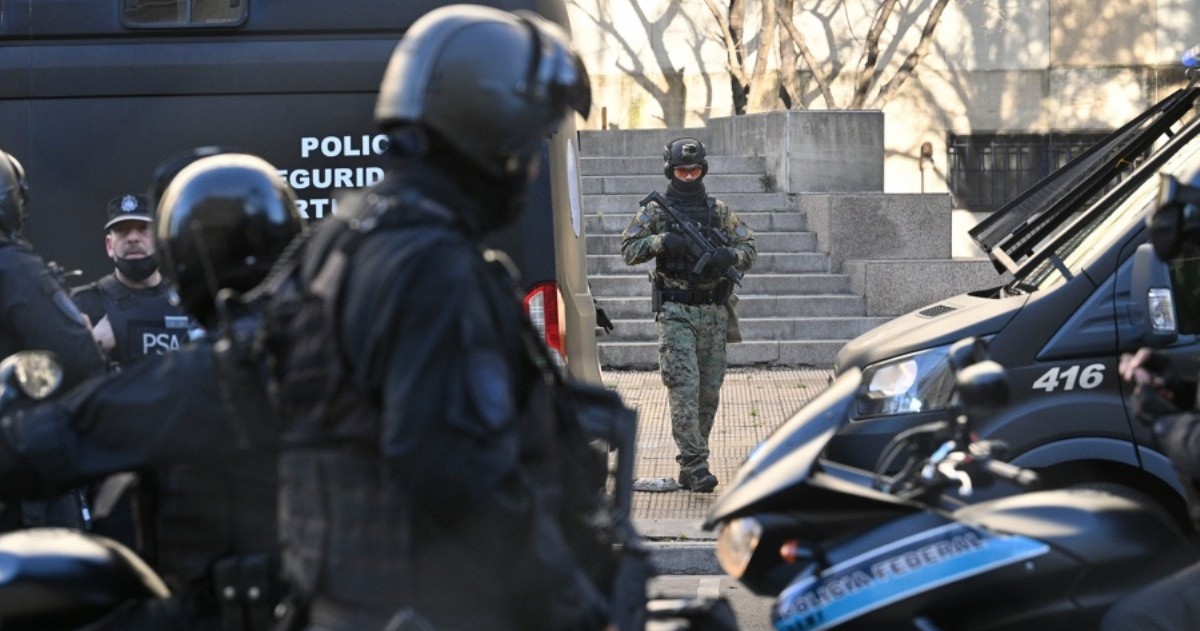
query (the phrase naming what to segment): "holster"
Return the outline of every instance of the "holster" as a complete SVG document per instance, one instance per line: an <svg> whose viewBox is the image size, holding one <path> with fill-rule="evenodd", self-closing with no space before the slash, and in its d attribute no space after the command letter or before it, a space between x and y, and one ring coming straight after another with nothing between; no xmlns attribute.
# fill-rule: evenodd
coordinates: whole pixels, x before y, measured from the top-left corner
<svg viewBox="0 0 1200 631"><path fill-rule="evenodd" d="M740 324L736 310L736 306L739 301L739 297L735 294L731 294L725 304L728 316L727 321L726 343L737 343L743 341L742 335L740 331Z"/></svg>
<svg viewBox="0 0 1200 631"><path fill-rule="evenodd" d="M653 273L650 274L650 279L652 291L651 295L652 303L652 313L657 313L661 310L662 302L662 292L655 278Z"/></svg>
<svg viewBox="0 0 1200 631"><path fill-rule="evenodd" d="M223 558L214 563L212 572L214 588L219 606L223 629L235 631L264 631L273 627L275 607L281 596L280 585L276 579L279 569L272 556L267 553Z"/></svg>

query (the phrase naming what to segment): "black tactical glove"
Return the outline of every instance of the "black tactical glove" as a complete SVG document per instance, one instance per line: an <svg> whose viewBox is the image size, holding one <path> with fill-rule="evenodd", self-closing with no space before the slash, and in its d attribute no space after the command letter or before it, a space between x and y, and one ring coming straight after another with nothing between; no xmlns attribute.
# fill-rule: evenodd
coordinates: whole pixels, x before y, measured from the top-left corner
<svg viewBox="0 0 1200 631"><path fill-rule="evenodd" d="M686 240L681 236L673 232L667 232L662 241L664 249L671 254L678 255L686 250Z"/></svg>
<svg viewBox="0 0 1200 631"><path fill-rule="evenodd" d="M721 248L716 250L706 266L706 270L714 272L721 272L733 264L736 259L736 255L735 251L729 248Z"/></svg>
<svg viewBox="0 0 1200 631"><path fill-rule="evenodd" d="M1149 384L1140 384L1133 390L1133 411L1136 421L1148 427L1153 427L1156 421L1162 417L1180 412L1180 408L1162 396L1155 387Z"/></svg>

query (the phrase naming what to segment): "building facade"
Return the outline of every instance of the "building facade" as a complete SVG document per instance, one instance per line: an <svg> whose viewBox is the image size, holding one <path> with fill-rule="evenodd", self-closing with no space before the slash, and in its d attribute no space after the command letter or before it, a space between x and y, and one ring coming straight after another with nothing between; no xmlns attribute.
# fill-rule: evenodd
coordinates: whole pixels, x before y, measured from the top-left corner
<svg viewBox="0 0 1200 631"><path fill-rule="evenodd" d="M881 109L885 116L885 192L952 192L955 207L984 213L1033 182L1104 132L1112 130L1187 81L1179 58L1200 40L1200 0L951 0L946 4L917 69L885 103L874 97L917 46L935 0L900 0L879 40L879 60L874 85L860 109ZM568 0L574 36L591 73L596 107L582 129L627 129L704 126L709 119L735 113L722 26L709 7L727 10L727 0ZM797 72L801 96L792 103L793 109L846 109L851 100L855 72L879 1L862 0L796 2L794 25L820 68L816 75L801 62ZM744 67L751 72L767 30L763 26L763 5L777 6L780 0L746 0ZM780 73L779 37L788 38L787 30L776 28L768 46L767 72L778 80ZM783 107L777 101L766 105L751 97L746 112ZM830 89L823 92L814 77L826 76Z"/></svg>

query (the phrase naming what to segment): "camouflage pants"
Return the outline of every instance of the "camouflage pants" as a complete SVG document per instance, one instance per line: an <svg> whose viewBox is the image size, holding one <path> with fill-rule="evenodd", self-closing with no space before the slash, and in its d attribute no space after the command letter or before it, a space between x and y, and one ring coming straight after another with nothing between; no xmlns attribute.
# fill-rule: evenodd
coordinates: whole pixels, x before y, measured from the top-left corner
<svg viewBox="0 0 1200 631"><path fill-rule="evenodd" d="M659 340L659 363L663 383L667 387L673 436L679 452L676 458L682 473L690 473L708 467L709 447L708 441L719 402L720 391L726 371L726 331L728 315L724 305L686 305L665 301L657 317Z"/></svg>

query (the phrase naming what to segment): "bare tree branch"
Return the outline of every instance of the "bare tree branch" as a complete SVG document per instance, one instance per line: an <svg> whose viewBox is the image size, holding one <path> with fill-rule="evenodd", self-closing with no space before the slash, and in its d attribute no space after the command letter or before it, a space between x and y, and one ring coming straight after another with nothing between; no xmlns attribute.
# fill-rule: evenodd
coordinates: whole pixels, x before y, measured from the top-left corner
<svg viewBox="0 0 1200 631"><path fill-rule="evenodd" d="M713 0L704 0L721 29L727 54L727 64L730 72L745 86L749 82L741 63L737 43L730 29L728 21L716 5Z"/></svg>
<svg viewBox="0 0 1200 631"><path fill-rule="evenodd" d="M909 55L893 76L880 90L872 104L877 109L884 107L904 83L915 71L920 62L927 53L937 24L949 0L938 0L931 9L922 32L918 45Z"/></svg>
<svg viewBox="0 0 1200 631"><path fill-rule="evenodd" d="M780 22L785 28L791 40L799 51L805 63L809 67L825 101L827 109L837 109L837 105L827 76L823 71L815 57L807 46L802 35L795 26L790 16L786 16L781 13ZM794 97L798 100L800 95L795 93Z"/></svg>
<svg viewBox="0 0 1200 631"><path fill-rule="evenodd" d="M885 0L880 6L873 23L864 42L864 48L858 68L853 96L849 109L861 109L875 77L879 50L879 42L888 20L897 3L897 0Z"/></svg>

